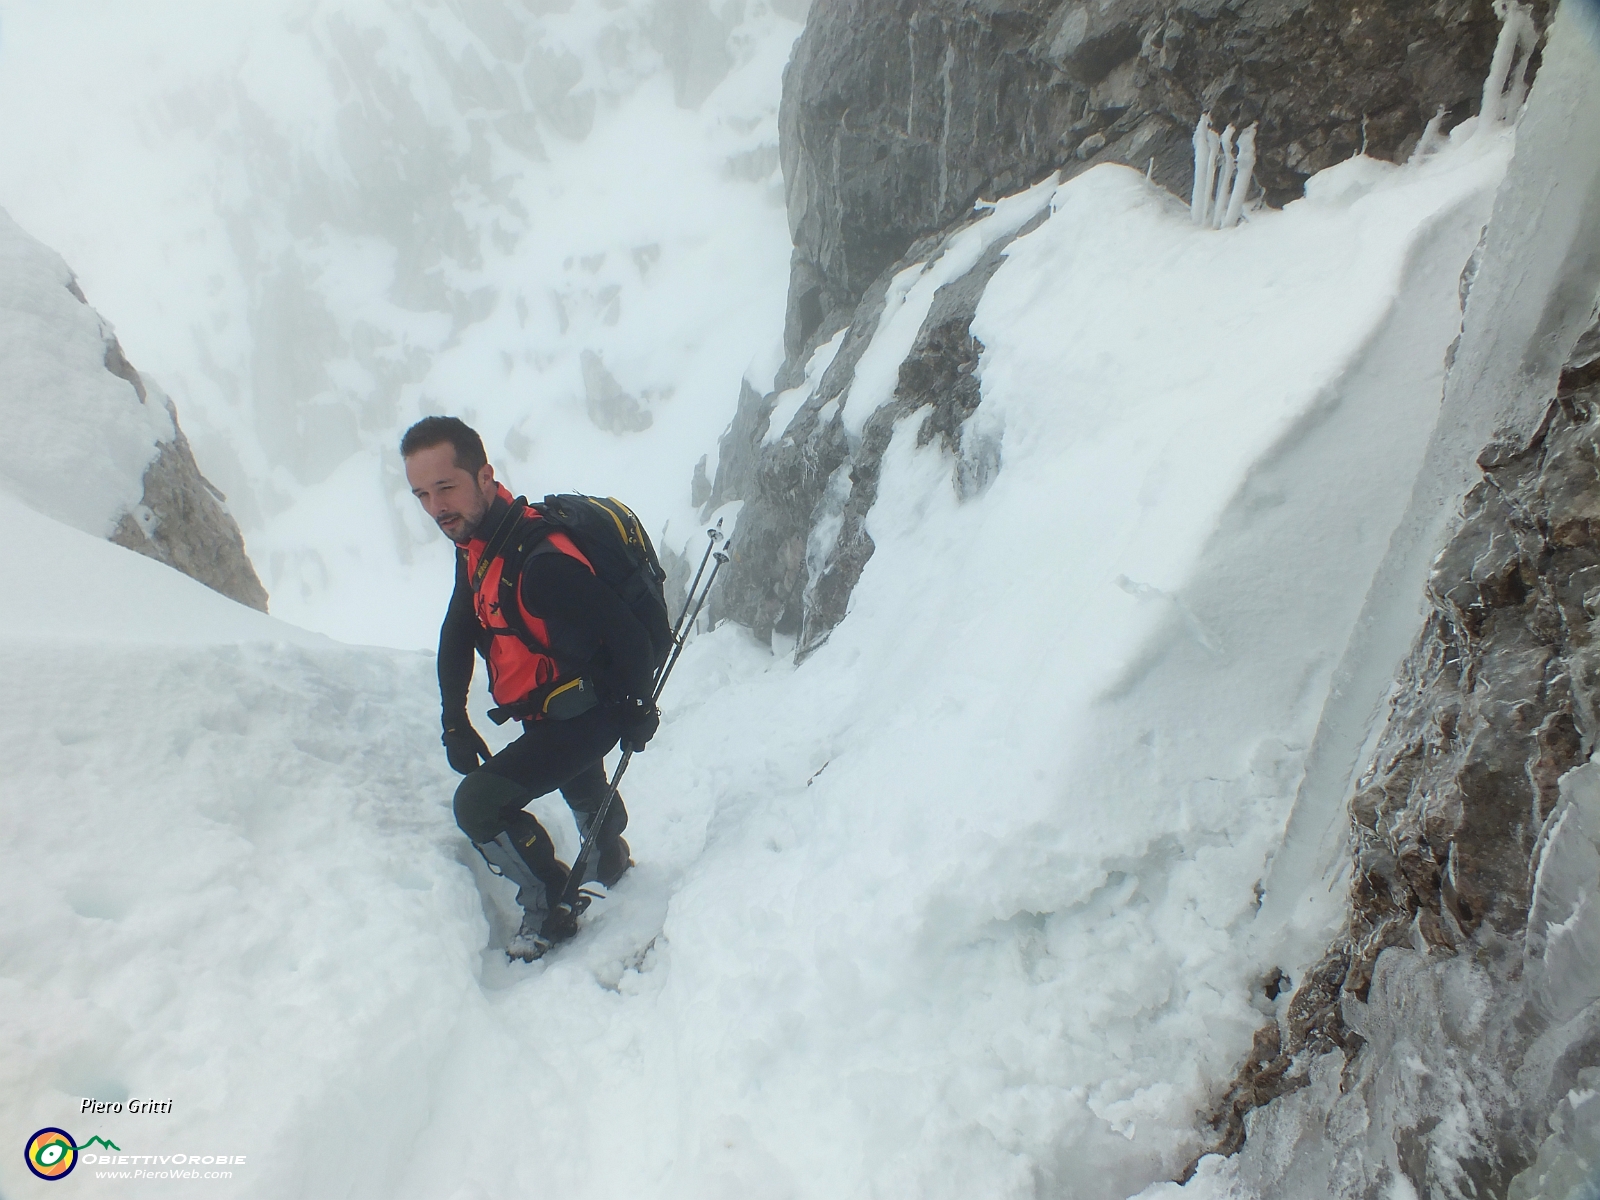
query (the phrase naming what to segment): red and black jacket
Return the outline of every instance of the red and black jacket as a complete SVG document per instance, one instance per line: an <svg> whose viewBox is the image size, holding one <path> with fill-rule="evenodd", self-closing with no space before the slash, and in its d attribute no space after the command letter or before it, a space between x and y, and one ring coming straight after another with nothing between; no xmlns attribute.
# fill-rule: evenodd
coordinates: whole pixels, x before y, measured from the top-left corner
<svg viewBox="0 0 1600 1200"><path fill-rule="evenodd" d="M588 560L564 532L536 530L522 523L542 521L536 510L517 503L503 486L472 539L458 545L455 589L439 636L438 670L445 719L465 711L475 649L485 660L496 705L518 708L581 676L595 687L603 701L618 701L649 695L655 662L648 633L616 593L596 577ZM538 719L538 713L515 713L525 719Z"/></svg>

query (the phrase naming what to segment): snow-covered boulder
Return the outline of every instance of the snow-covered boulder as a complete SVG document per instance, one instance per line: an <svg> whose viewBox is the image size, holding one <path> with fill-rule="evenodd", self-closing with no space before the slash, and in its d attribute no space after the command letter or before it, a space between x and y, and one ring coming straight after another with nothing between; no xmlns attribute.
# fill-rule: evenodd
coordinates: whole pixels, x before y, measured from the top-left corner
<svg viewBox="0 0 1600 1200"><path fill-rule="evenodd" d="M0 411L7 433L0 455L0 486L42 514L165 563L240 602L264 611L268 598L246 554L241 534L220 495L201 473L178 422L173 402L129 363L110 325L89 304L62 258L26 233L0 209Z"/></svg>

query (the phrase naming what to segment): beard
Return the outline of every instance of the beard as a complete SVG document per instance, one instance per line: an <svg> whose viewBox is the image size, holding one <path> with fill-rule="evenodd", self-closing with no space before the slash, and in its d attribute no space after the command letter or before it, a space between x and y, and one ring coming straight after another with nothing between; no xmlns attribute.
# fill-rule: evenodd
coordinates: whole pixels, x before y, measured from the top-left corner
<svg viewBox="0 0 1600 1200"><path fill-rule="evenodd" d="M459 543L466 543L477 533L493 501L484 501L480 506L442 513L435 518L436 523L443 533L453 541Z"/></svg>

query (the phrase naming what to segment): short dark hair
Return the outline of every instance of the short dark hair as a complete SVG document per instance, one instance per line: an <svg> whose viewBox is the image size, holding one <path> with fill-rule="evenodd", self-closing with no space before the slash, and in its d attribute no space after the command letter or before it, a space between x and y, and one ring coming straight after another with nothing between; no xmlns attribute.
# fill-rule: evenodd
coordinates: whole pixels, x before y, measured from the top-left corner
<svg viewBox="0 0 1600 1200"><path fill-rule="evenodd" d="M487 462L487 456L481 439L477 432L457 418L445 416L428 416L414 424L405 432L400 443L400 453L404 459L422 450L448 443L453 447L455 463L457 467L475 475Z"/></svg>

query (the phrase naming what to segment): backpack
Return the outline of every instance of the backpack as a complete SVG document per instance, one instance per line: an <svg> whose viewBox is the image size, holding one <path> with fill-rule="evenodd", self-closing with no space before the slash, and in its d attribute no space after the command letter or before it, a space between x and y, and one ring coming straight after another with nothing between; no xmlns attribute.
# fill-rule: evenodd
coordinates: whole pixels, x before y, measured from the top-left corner
<svg viewBox="0 0 1600 1200"><path fill-rule="evenodd" d="M654 666L658 673L671 652L673 641L664 587L666 576L649 536L633 512L618 499L571 494L547 495L542 502L528 505L544 519L534 527L544 533L563 531L590 562L598 578L616 592L644 628L651 642ZM503 611L510 615L519 611L514 603ZM521 550L531 549L534 543L524 542Z"/></svg>

